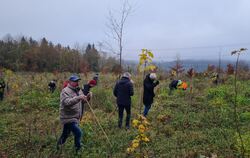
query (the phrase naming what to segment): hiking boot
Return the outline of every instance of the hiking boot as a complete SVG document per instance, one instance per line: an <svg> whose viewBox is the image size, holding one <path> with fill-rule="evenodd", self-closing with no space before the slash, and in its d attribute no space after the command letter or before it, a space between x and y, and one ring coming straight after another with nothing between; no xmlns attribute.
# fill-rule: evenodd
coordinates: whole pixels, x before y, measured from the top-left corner
<svg viewBox="0 0 250 158"><path fill-rule="evenodd" d="M119 119L118 124L118 128L122 129L120 128L122 128L122 121L123 120Z"/></svg>
<svg viewBox="0 0 250 158"><path fill-rule="evenodd" d="M61 146L58 142L56 145L56 150L60 150L61 148Z"/></svg>
<svg viewBox="0 0 250 158"><path fill-rule="evenodd" d="M76 156L77 155L81 155L82 148L80 147L81 148L76 148L75 151Z"/></svg>

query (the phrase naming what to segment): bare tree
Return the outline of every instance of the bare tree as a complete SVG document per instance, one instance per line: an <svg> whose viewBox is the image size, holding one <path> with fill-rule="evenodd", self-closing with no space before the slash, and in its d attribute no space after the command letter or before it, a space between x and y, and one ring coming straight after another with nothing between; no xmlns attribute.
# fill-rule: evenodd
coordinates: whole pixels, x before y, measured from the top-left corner
<svg viewBox="0 0 250 158"><path fill-rule="evenodd" d="M82 62L78 59L80 59L80 53L79 55L80 49L80 45L77 41L74 45L74 54L73 58L74 62L73 61L74 66L73 64L74 70L76 72L78 72L80 66L78 66L82 64L79 62Z"/></svg>
<svg viewBox="0 0 250 158"><path fill-rule="evenodd" d="M116 41L117 42L118 50L115 50L113 46L110 43L106 42L105 43L113 53L119 55L119 59L120 69L122 66L122 58L123 46L123 42L124 26L127 19L129 15L132 11L132 8L128 1L129 0L124 0L121 9L122 10L118 12L118 17L115 17L114 10L109 10L108 22L107 26L109 30L108 34L107 32L108 37Z"/></svg>
<svg viewBox="0 0 250 158"><path fill-rule="evenodd" d="M179 76L179 74L180 74L184 72L185 70L185 69L181 61L180 56L178 53L176 56L175 64L172 68L171 66L171 70L175 72L176 74L177 80Z"/></svg>

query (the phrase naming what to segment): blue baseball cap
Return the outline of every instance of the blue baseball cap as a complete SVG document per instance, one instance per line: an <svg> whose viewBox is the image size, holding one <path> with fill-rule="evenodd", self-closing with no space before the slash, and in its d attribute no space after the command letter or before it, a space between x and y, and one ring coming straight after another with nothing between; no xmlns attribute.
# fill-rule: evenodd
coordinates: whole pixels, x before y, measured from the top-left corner
<svg viewBox="0 0 250 158"><path fill-rule="evenodd" d="M77 82L77 81L81 80L79 76L75 75L71 75L69 79L69 81Z"/></svg>

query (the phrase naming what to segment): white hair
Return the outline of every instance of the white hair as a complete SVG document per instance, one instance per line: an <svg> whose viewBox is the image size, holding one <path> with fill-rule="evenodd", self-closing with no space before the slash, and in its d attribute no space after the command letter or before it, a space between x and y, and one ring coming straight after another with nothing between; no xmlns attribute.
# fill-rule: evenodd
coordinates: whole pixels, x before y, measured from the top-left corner
<svg viewBox="0 0 250 158"><path fill-rule="evenodd" d="M157 77L155 73L150 73L150 77L149 75L150 79L152 79L153 80L157 78L155 77Z"/></svg>
<svg viewBox="0 0 250 158"><path fill-rule="evenodd" d="M128 72L124 72L126 73L123 73L122 77L125 77L130 79L131 78L131 74Z"/></svg>

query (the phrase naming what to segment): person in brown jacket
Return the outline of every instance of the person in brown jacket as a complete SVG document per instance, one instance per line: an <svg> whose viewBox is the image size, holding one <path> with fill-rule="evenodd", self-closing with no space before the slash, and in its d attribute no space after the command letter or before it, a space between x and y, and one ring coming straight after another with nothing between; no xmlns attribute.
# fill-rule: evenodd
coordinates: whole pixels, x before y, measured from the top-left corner
<svg viewBox="0 0 250 158"><path fill-rule="evenodd" d="M70 133L72 132L74 136L74 140L75 144L76 152L80 150L81 146L81 140L82 132L79 126L80 119L82 118L83 112L82 107L83 109L83 103L87 98L80 89L78 84L79 80L81 80L77 75L73 75L69 78L69 82L67 86L68 87L63 88L60 95L60 120L63 126L63 130L61 136L58 141L57 144L57 149L59 149L59 146L65 143Z"/></svg>

